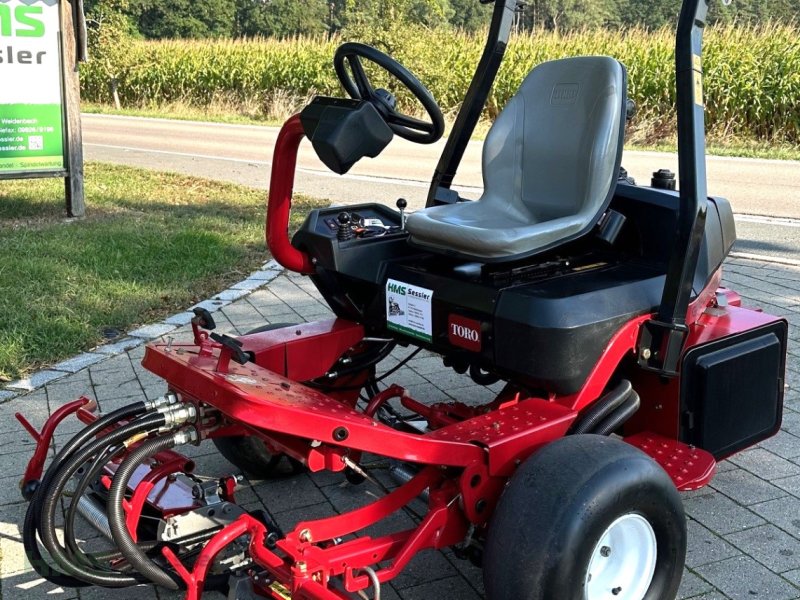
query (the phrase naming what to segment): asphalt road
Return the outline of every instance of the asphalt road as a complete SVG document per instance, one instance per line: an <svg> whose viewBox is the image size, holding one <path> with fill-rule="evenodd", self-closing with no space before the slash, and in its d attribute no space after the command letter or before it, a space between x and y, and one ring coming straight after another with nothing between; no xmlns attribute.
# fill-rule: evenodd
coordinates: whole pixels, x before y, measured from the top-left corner
<svg viewBox="0 0 800 600"><path fill-rule="evenodd" d="M262 188L268 187L272 153L279 130L273 127L219 124L85 114L83 118L85 150L88 159L179 172ZM800 162L716 157L708 157L709 193L728 198L737 214L738 252L787 261L800 261ZM443 147L443 141L431 146L420 146L397 138L378 158L361 160L346 176L338 176L325 169L307 141L301 145L295 187L297 192L340 203L381 202L392 204L400 197L407 198L412 209L423 206L431 176ZM623 165L639 183L648 183L652 172L661 168L677 169L677 157L672 154L630 151L625 153ZM456 182L458 190L466 197L479 197L482 184L480 163L481 142L470 143Z"/></svg>

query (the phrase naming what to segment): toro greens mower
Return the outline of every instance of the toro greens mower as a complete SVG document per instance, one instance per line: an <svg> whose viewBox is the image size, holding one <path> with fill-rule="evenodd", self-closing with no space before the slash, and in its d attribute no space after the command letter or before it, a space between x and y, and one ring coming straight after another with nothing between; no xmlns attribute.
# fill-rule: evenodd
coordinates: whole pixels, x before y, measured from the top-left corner
<svg viewBox="0 0 800 600"><path fill-rule="evenodd" d="M736 238L730 205L706 193L701 47L707 0L684 0L677 33L677 96L680 178L660 170L649 186L636 186L620 168L627 113L626 68L611 57L558 59L535 67L492 126L483 148L484 195L477 201L462 200L451 184L499 68L513 23L517 0L496 0L486 48L433 178L426 208L409 215L376 203L314 210L290 242L287 231L298 145L307 137L326 166L342 174L363 156L374 157L397 135L417 143L434 143L444 134L443 116L432 96L412 74L388 56L367 46L347 42L335 53L335 69L350 99L318 97L282 127L275 151L267 219L268 246L283 267L310 277L335 314L334 320L260 329L238 338L217 333L211 314L195 309L193 342L148 345L142 364L169 384L166 396L98 416L82 398L55 412L40 433L27 426L39 443L22 485L30 502L23 531L27 557L40 574L58 585L119 588L148 582L198 599L211 588L238 599L313 600L373 598L423 550L448 548L482 566L489 600L668 600L676 597L688 540L680 492L709 484L719 461L776 433L781 424L787 322L741 305L738 294L720 287L722 264ZM261 477L289 476L298 470L343 472L352 484L374 485L377 499L351 512L303 521L283 532L266 511L248 512L235 503L237 478L209 479L193 474L194 463L174 448L210 440L237 467ZM398 346L412 345L439 355L448 368L498 392L490 403L423 402L390 380L379 364ZM428 121L400 114L393 94L373 86L362 61L372 61L393 75L426 108ZM58 423L74 413L87 424L43 470L44 459ZM76 540L76 517L81 516L116 546L113 551L89 553ZM398 482L394 486L367 466L376 455ZM415 526L394 531L389 518L404 510ZM62 500L66 506L63 538L55 531Z"/></svg>

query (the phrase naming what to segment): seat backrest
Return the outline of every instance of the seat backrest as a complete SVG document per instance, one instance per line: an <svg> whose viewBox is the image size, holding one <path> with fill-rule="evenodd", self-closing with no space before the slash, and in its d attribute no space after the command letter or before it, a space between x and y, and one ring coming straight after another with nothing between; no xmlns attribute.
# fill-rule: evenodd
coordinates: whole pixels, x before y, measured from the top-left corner
<svg viewBox="0 0 800 600"><path fill-rule="evenodd" d="M519 90L498 117L486 138L483 155L484 195L480 201L495 205L497 210L531 223L539 223L564 217L579 216L586 219L588 228L593 226L607 207L613 195L620 165L624 139L627 76L623 65L610 57L593 56L562 59L540 64L524 80Z"/></svg>

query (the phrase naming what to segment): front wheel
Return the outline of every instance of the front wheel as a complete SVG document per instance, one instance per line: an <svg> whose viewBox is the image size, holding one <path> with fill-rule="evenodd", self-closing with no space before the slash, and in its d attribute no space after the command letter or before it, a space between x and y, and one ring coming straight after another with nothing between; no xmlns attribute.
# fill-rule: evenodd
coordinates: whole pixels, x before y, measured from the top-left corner
<svg viewBox="0 0 800 600"><path fill-rule="evenodd" d="M687 536L685 516L680 496L667 474L647 455L622 441L602 436L580 435L558 439L530 457L513 476L500 501L490 524L484 558L484 580L488 600L673 600L677 593L685 560Z"/></svg>
<svg viewBox="0 0 800 600"><path fill-rule="evenodd" d="M283 454L273 454L268 448L264 441L254 436L232 436L223 438L216 438L212 440L217 449L228 461L250 475L264 479L273 479L292 476L304 470L303 464ZM294 324L284 323L277 323L267 325L248 331L246 335L261 333L292 326Z"/></svg>

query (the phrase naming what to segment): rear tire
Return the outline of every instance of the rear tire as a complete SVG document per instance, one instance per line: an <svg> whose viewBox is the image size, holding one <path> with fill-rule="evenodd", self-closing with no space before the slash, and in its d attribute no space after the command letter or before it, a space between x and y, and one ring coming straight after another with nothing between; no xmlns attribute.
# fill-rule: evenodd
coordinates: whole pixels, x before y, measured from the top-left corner
<svg viewBox="0 0 800 600"><path fill-rule="evenodd" d="M592 435L577 435L556 440L529 458L515 473L500 500L490 523L484 557L484 580L488 600L674 600L680 583L685 559L687 537L685 516L680 496L666 472L643 452L617 439Z"/></svg>
<svg viewBox="0 0 800 600"><path fill-rule="evenodd" d="M214 438L213 442L217 449L227 460L246 473L255 477L263 479L274 479L292 476L304 471L304 466L299 462L283 454L274 454L270 452L263 440L254 436L233 436L222 438ZM248 335L274 330L295 325L288 323L266 325L247 332Z"/></svg>

